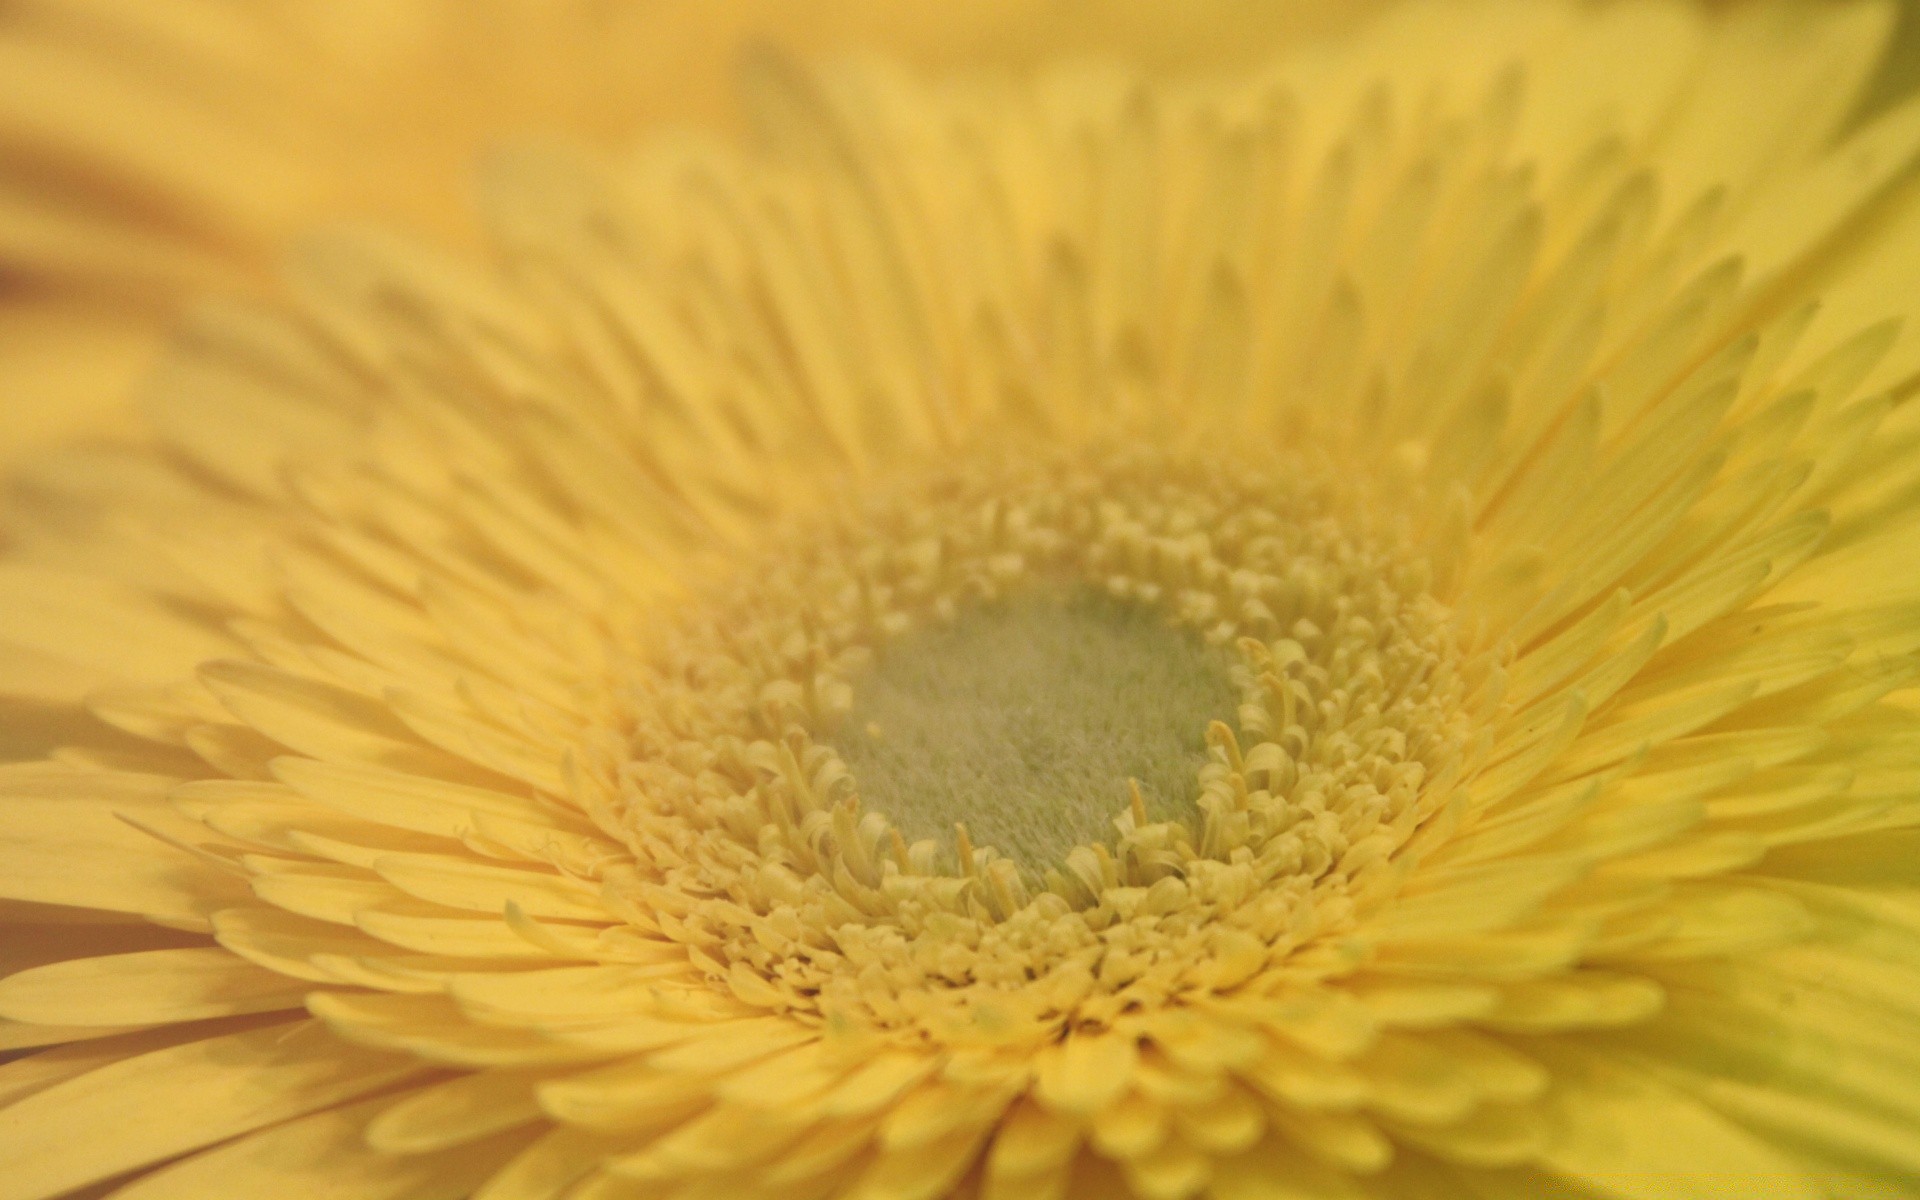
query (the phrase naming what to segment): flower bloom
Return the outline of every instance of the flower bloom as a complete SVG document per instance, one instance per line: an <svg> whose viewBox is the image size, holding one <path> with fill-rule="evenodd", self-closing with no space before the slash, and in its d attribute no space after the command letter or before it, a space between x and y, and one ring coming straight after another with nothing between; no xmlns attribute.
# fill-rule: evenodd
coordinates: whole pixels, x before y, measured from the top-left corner
<svg viewBox="0 0 1920 1200"><path fill-rule="evenodd" d="M1898 324L1920 270L1920 105L1840 132L1888 28L1883 8L1537 5L1414 7L1256 74L1177 84L1092 69L921 80L888 66L752 66L750 148L684 137L616 162L533 145L491 159L482 185L488 264L351 229L308 242L279 301L208 308L146 391L151 439L57 455L23 476L20 542L0 568L0 663L15 742L47 753L0 770L0 1046L43 1049L0 1067L0 1200L317 1196L523 1200L760 1197L872 1200L1841 1197L1920 1194L1920 907L1915 907L1920 583L1912 574L1920 343Z"/></svg>

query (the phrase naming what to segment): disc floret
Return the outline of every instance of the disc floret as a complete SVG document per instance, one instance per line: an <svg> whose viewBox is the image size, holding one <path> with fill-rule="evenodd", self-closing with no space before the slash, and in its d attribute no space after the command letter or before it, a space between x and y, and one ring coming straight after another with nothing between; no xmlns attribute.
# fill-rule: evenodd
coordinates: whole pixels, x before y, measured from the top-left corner
<svg viewBox="0 0 1920 1200"><path fill-rule="evenodd" d="M954 466L782 537L760 565L715 595L631 684L626 761L601 764L603 819L617 825L639 864L625 885L640 899L671 896L657 923L738 1000L834 1027L867 1028L915 1041L1056 1037L1060 1030L1250 987L1269 989L1326 968L1296 961L1298 947L1327 938L1393 891L1397 858L1452 796L1475 725L1445 606L1424 590L1418 549L1368 496L1298 462L1261 467L1110 448L1033 463ZM1045 864L1024 864L1012 848L978 844L962 820L949 838L907 839L887 813L872 807L834 741L874 660L913 630L950 624L985 605L1064 592L1090 592L1203 640L1224 660L1236 703L1228 716L1192 730L1202 750L1183 815L1152 817L1137 785L1102 835Z"/></svg>

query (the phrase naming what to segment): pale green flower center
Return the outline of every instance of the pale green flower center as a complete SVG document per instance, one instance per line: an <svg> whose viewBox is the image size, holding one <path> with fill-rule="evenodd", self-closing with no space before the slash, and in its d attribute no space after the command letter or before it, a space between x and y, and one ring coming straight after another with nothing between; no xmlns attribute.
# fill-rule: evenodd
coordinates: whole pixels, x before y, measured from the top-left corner
<svg viewBox="0 0 1920 1200"><path fill-rule="evenodd" d="M1129 780L1137 780L1152 819L1184 819L1193 812L1209 721L1232 721L1238 700L1223 655L1152 608L1082 595L1030 596L967 610L951 622L914 630L884 645L874 666L853 681L853 709L834 740L870 807L885 813L908 840L931 837L947 844L956 823L964 823L974 844L991 846L1032 870L1054 865L1074 846L1112 838L1114 817L1130 805Z"/></svg>

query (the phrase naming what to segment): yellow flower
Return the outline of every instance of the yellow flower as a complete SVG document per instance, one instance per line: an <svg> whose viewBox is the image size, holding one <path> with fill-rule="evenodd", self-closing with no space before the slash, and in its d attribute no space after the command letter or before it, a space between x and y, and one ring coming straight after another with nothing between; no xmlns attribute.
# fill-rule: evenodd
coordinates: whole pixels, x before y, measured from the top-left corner
<svg viewBox="0 0 1920 1200"><path fill-rule="evenodd" d="M881 63L805 71L762 57L747 76L755 149L681 137L617 162L538 145L494 156L482 187L494 266L367 232L309 242L278 302L207 310L148 390L151 441L50 456L23 478L27 519L0 576L0 664L17 764L0 770L0 1046L44 1049L0 1067L0 1199L213 1197L788 1198L1892 1197L1920 1195L1920 932L1915 512L1918 340L1897 326L1920 276L1920 105L1837 135L1887 32L1888 10L1523 4L1418 7L1257 74L1173 85L1100 68L924 81Z"/></svg>
<svg viewBox="0 0 1920 1200"><path fill-rule="evenodd" d="M0 467L29 455L63 431L125 428L124 385L144 367L182 298L202 288L252 288L268 278L285 242L319 220L370 216L441 237L478 242L465 185L475 159L502 136L549 129L600 147L623 146L645 127L734 125L731 76L742 49L769 40L797 50L874 47L926 66L1029 62L1061 53L1117 53L1161 69L1263 60L1288 39L1349 22L1373 0L1182 0L1087 0L835 0L830 5L788 0L274 0L222 5L196 0L19 0L0 9L0 288L0 446Z"/></svg>

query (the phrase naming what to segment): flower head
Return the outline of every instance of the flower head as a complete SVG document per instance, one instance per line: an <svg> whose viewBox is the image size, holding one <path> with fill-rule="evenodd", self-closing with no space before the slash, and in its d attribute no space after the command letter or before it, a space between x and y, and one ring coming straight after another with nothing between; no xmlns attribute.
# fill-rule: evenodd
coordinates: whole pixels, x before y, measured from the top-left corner
<svg viewBox="0 0 1920 1200"><path fill-rule="evenodd" d="M22 477L29 521L0 581L16 736L50 752L0 771L0 915L10 922L0 1040L46 1050L0 1068L0 1199L44 1200L126 1175L118 1200L318 1193L459 1197L978 1197L1851 1196L1916 1190L1913 704L1920 593L1908 573L1917 344L1897 326L1920 256L1908 191L1920 106L1837 134L1886 31L1884 9L1525 5L1418 7L1253 76L1173 84L1091 69L923 81L882 66L753 66L751 148L682 138L611 165L540 147L495 157L483 189L496 266L357 231L313 240L278 305L209 309L147 392L152 445L79 449Z"/></svg>

